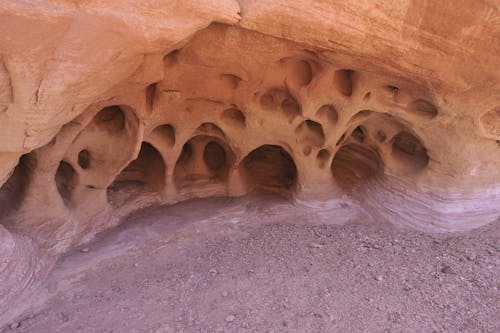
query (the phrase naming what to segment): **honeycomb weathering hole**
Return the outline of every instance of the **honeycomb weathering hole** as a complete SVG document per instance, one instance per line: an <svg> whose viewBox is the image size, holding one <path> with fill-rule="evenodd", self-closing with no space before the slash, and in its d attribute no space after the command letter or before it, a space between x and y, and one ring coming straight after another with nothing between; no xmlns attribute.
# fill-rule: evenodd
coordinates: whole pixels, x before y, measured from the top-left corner
<svg viewBox="0 0 500 333"><path fill-rule="evenodd" d="M366 119L369 116L375 113L374 111L368 110L362 110L358 112L353 116L352 116L351 120L354 121L358 121Z"/></svg>
<svg viewBox="0 0 500 333"><path fill-rule="evenodd" d="M203 154L203 159L209 170L215 173L221 171L223 167L227 165L227 159L226 154L224 148L220 144L215 141L211 141L205 146Z"/></svg>
<svg viewBox="0 0 500 333"><path fill-rule="evenodd" d="M304 120L295 130L295 134L299 136L299 141L301 144L310 145L318 147L322 146L324 144L325 138L323 130L321 125L315 121L309 120Z"/></svg>
<svg viewBox="0 0 500 333"><path fill-rule="evenodd" d="M317 159L318 167L323 168L327 164L329 159L330 159L331 154L330 153L327 149L321 149L318 153L316 159Z"/></svg>
<svg viewBox="0 0 500 333"><path fill-rule="evenodd" d="M500 136L500 108L498 108L485 113L481 116L480 121L486 133L486 134L497 137Z"/></svg>
<svg viewBox="0 0 500 333"><path fill-rule="evenodd" d="M222 74L219 76L223 86L224 86L231 90L237 89L241 80L242 79L238 76L233 74Z"/></svg>
<svg viewBox="0 0 500 333"><path fill-rule="evenodd" d="M234 154L227 144L218 138L205 135L199 135L192 138L184 144L180 155L176 163L174 170L174 181L180 187L188 186L194 182L201 181L205 182L220 181L226 181L228 177L229 171L235 159Z"/></svg>
<svg viewBox="0 0 500 333"><path fill-rule="evenodd" d="M408 171L418 171L426 167L429 161L429 157L426 149L422 143L413 135L407 132L403 131L394 136L392 140L392 157L399 163L399 167L403 168Z"/></svg>
<svg viewBox="0 0 500 333"><path fill-rule="evenodd" d="M350 190L379 175L383 172L383 163L379 154L371 148L352 143L341 147L335 155L331 165L332 174L338 185L346 190Z"/></svg>
<svg viewBox="0 0 500 333"><path fill-rule="evenodd" d="M249 153L242 161L242 167L247 177L249 184L258 190L277 192L285 192L290 193L295 187L297 179L297 169L292 157L281 147L276 145L263 145Z"/></svg>
<svg viewBox="0 0 500 333"><path fill-rule="evenodd" d="M378 130L375 134L376 139L381 143L385 142L385 141L387 137L384 131L380 130Z"/></svg>
<svg viewBox="0 0 500 333"><path fill-rule="evenodd" d="M238 127L243 128L246 126L246 118L242 111L236 108L230 108L225 110L224 110L221 117L222 121L228 123L226 124Z"/></svg>
<svg viewBox="0 0 500 333"><path fill-rule="evenodd" d="M352 137L357 141L361 143L362 143L365 141L366 133L366 129L362 126L360 125L355 128L351 134Z"/></svg>
<svg viewBox="0 0 500 333"><path fill-rule="evenodd" d="M153 130L152 134L157 137L166 142L168 146L172 147L175 143L175 131L172 125L168 124L165 124L158 126Z"/></svg>
<svg viewBox="0 0 500 333"><path fill-rule="evenodd" d="M286 89L272 88L274 89L270 89L260 96L259 100L259 104L263 109L273 111L277 110L281 110L282 114L291 121L297 116L301 115L301 107L297 101L291 95Z"/></svg>
<svg viewBox="0 0 500 333"><path fill-rule="evenodd" d="M157 149L149 143L143 141L139 154L137 158L133 161L118 175L113 183L110 187L111 190L117 190L131 184L145 186L150 190L158 191L163 188L165 181L166 167L163 158Z"/></svg>
<svg viewBox="0 0 500 333"><path fill-rule="evenodd" d="M78 154L78 158L77 162L79 166L83 169L88 169L90 166L90 154L88 150L85 149L79 152L81 153Z"/></svg>
<svg viewBox="0 0 500 333"><path fill-rule="evenodd" d="M395 99L397 98L400 91L400 90L397 86L391 85L387 85L383 87L383 90L387 92L387 93L391 98Z"/></svg>
<svg viewBox="0 0 500 333"><path fill-rule="evenodd" d="M323 117L327 119L331 124L336 124L338 121L338 114L336 108L332 105L323 105L318 109L317 114L316 112L317 117Z"/></svg>
<svg viewBox="0 0 500 333"><path fill-rule="evenodd" d="M265 92L260 98L259 102L262 108L266 109L273 108L275 103L273 94L270 92Z"/></svg>
<svg viewBox="0 0 500 333"><path fill-rule="evenodd" d="M408 110L409 112L422 117L431 119L437 116L438 112L436 107L431 103L427 101L422 99L419 99L414 101L409 105Z"/></svg>
<svg viewBox="0 0 500 333"><path fill-rule="evenodd" d="M354 71L349 69L343 69L335 71L334 76L334 84L337 90L343 95L347 97L351 97L353 90L353 77Z"/></svg>
<svg viewBox="0 0 500 333"><path fill-rule="evenodd" d="M111 134L118 133L122 131L125 127L125 115L123 111L120 106L115 105L113 106L109 106L104 108L97 113L93 120L94 124L98 127L106 131Z"/></svg>
<svg viewBox="0 0 500 333"><path fill-rule="evenodd" d="M303 85L304 86L310 84L313 78L313 71L311 66L309 62L303 60L299 60L295 65L294 68L295 76L295 80L299 85Z"/></svg>
<svg viewBox="0 0 500 333"><path fill-rule="evenodd" d="M205 122L207 123L203 123L197 128L197 132L198 131L205 134L213 135L225 138L225 134L223 130L218 126L213 123L211 123Z"/></svg>
<svg viewBox="0 0 500 333"><path fill-rule="evenodd" d="M299 115L300 115L301 112L300 107L296 100L290 97L283 99L281 106L282 110L284 114L287 118L292 119Z"/></svg>
<svg viewBox="0 0 500 333"><path fill-rule="evenodd" d="M307 61L303 60L298 60L287 58L280 61L288 66L288 79L293 83L299 86L305 86L310 84L313 78L313 72L311 64Z"/></svg>
<svg viewBox="0 0 500 333"><path fill-rule="evenodd" d="M393 93L397 93L399 92L399 88L397 86L391 85L387 85L383 87L385 88L383 89L385 89L389 92Z"/></svg>

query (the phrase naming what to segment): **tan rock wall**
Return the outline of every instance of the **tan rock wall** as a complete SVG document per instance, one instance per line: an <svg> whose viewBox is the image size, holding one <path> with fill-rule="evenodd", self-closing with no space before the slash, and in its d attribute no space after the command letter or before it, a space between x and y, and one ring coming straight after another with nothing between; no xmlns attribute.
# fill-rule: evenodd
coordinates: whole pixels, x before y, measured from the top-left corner
<svg viewBox="0 0 500 333"><path fill-rule="evenodd" d="M169 204L194 197L239 196L252 192L273 192L287 197L303 207L336 216L336 222L345 222L354 215L340 214L347 209L375 220L432 231L466 230L496 220L500 214L500 77L498 9L496 2L464 2L458 11L453 3L368 1L346 2L300 1L154 1L141 2L85 1L0 2L0 200L0 283L0 323L23 310L25 296L33 292L60 253L117 224L129 212L154 204Z"/></svg>

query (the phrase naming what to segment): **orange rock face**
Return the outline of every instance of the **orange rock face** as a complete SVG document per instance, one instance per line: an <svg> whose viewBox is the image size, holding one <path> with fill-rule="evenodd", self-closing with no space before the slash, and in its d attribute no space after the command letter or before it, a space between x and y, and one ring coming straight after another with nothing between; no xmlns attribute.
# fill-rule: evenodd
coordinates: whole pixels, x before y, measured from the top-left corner
<svg viewBox="0 0 500 333"><path fill-rule="evenodd" d="M129 212L152 205L169 204L196 197L241 196L249 193L272 192L294 200L296 204L329 214L340 224L360 214L370 219L432 231L465 230L489 223L500 216L500 55L499 5L495 1L465 2L458 11L454 3L428 2L352 1L348 2L244 0L184 1L73 1L47 0L36 2L3 1L0 5L0 253L0 323L23 311L25 300L49 271L57 256L117 223Z"/></svg>

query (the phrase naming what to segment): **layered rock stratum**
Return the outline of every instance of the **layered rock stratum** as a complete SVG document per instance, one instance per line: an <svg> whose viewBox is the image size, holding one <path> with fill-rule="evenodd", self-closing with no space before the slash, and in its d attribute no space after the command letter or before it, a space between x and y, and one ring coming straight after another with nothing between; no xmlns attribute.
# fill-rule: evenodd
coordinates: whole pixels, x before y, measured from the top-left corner
<svg viewBox="0 0 500 333"><path fill-rule="evenodd" d="M307 209L323 211L339 224L359 216L432 232L467 230L495 221L500 214L500 4L496 1L465 1L460 3L433 1L292 1L250 0L176 1L46 0L42 1L0 1L0 280L0 323L6 322L30 306L27 301L62 253L92 238L97 233L117 225L124 216L143 207L173 203L192 198L270 192L287 197Z"/></svg>

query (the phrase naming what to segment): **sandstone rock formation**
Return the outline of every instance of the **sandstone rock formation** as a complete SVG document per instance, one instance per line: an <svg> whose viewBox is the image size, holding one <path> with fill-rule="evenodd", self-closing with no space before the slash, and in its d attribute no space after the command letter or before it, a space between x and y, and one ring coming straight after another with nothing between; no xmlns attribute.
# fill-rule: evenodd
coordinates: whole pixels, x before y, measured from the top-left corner
<svg viewBox="0 0 500 333"><path fill-rule="evenodd" d="M344 222L355 214L430 231L468 230L497 219L500 214L500 54L499 4L494 1L465 1L459 9L454 2L384 1L350 2L245 0L183 1L1 1L0 11L0 259L0 322L7 320L27 307L24 296L31 294L60 254L118 223L129 212L155 204L170 204L191 198L214 196L239 196L251 193L270 192L282 195L307 208L328 212L336 222ZM336 214L347 209L353 214Z"/></svg>

